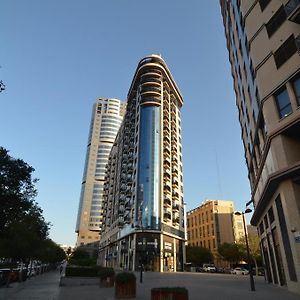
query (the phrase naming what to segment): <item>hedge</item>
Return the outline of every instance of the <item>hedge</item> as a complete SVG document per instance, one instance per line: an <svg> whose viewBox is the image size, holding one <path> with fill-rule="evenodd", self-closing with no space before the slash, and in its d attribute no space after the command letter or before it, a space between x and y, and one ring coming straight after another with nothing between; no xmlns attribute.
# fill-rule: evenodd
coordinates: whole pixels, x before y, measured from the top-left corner
<svg viewBox="0 0 300 300"><path fill-rule="evenodd" d="M67 266L66 269L66 273L65 271L66 276L70 276L85 277L99 277L98 272L100 271L101 267L97 266L91 267L85 267L71 266Z"/></svg>

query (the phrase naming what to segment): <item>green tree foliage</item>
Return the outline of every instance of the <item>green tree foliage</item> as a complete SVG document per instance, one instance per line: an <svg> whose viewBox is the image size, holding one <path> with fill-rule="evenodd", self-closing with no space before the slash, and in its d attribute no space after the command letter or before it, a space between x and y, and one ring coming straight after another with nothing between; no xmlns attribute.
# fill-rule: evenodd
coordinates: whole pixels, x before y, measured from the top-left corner
<svg viewBox="0 0 300 300"><path fill-rule="evenodd" d="M10 258L15 260L20 259L24 260L37 257L42 248L43 241L47 239L50 224L45 221L42 214L42 210L37 204L34 199L37 194L34 184L38 181L32 177L34 169L21 159L15 159L11 157L6 149L0 146L0 237L0 257Z"/></svg>
<svg viewBox="0 0 300 300"><path fill-rule="evenodd" d="M193 246L187 246L186 249L186 258L187 262L191 262L192 263L196 266L202 266L203 263L209 263L213 261L213 255L209 249L201 247Z"/></svg>
<svg viewBox="0 0 300 300"><path fill-rule="evenodd" d="M256 272L258 272L258 265L260 265L262 261L260 246L260 240L257 234L248 234L248 243L249 247L250 257L254 264L255 264ZM243 253L243 257L246 262L248 260L247 255L246 242L244 237L240 239L238 244L239 244L241 249Z"/></svg>
<svg viewBox="0 0 300 300"><path fill-rule="evenodd" d="M44 239L46 240L42 241L40 250L38 254L38 259L44 262L52 263L53 264L59 262L60 262L65 259L66 259L66 254L64 250L58 245L53 241L50 239Z"/></svg>
<svg viewBox="0 0 300 300"><path fill-rule="evenodd" d="M84 266L91 266L96 265L96 258L91 258L89 253L83 250L83 249L78 248L74 250L74 251L71 255L69 261L69 263L73 265Z"/></svg>
<svg viewBox="0 0 300 300"><path fill-rule="evenodd" d="M243 259L244 258L244 254L242 249L240 245L233 243L224 243L218 247L218 252L222 259L230 262L231 263L237 263Z"/></svg>

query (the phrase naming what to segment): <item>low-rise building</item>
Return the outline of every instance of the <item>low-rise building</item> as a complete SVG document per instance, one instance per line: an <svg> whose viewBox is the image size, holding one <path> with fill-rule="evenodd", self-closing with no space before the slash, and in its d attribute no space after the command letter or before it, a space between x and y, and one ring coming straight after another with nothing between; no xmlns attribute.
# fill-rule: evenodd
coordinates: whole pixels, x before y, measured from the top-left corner
<svg viewBox="0 0 300 300"><path fill-rule="evenodd" d="M234 205L233 201L217 200L207 200L199 206L187 212L187 237L189 246L197 246L210 249L213 254L216 254L219 246L224 243L234 243L244 236L244 232L242 216L234 215Z"/></svg>

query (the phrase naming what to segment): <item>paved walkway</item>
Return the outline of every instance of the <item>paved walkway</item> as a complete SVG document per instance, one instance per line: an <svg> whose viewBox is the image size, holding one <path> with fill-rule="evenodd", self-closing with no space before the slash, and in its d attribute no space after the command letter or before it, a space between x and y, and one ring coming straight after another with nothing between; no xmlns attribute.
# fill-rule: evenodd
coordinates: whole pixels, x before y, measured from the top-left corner
<svg viewBox="0 0 300 300"><path fill-rule="evenodd" d="M299 295L293 294L287 291L286 288L281 288L265 283L263 277L255 277L255 283L256 291L250 292L249 276L241 276L222 274L188 273L154 273L148 272L144 274L144 281L141 285L137 273L137 295L136 299L150 299L150 292L152 287L169 286L183 286L188 288L189 294L189 300L209 299L212 300L251 300L299 300ZM97 300L114 300L114 288L100 288L97 286L69 286L59 287L59 281L60 277L59 272L55 272L45 273L22 283L13 283L11 288L0 288L0 299L3 300Z"/></svg>

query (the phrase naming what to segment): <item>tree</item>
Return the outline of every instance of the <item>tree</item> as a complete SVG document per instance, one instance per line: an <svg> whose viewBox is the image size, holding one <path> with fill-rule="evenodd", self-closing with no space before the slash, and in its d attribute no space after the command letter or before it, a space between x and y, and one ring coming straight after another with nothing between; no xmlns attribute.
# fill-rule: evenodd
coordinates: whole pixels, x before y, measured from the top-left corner
<svg viewBox="0 0 300 300"><path fill-rule="evenodd" d="M50 263L54 264L62 261L67 258L66 257L66 253L65 252L60 246L50 239L45 239L41 244L40 250L37 256L38 259L44 262Z"/></svg>
<svg viewBox="0 0 300 300"><path fill-rule="evenodd" d="M248 241L250 256L254 263L255 264L256 274L258 274L258 265L261 261L262 260L261 255L260 244L260 240L257 234L248 234ZM244 260L248 260L247 256L247 252L246 245L245 237L242 237L239 241L238 245L239 244L242 250L243 254Z"/></svg>
<svg viewBox="0 0 300 300"><path fill-rule="evenodd" d="M239 261L243 259L244 255L240 245L233 243L224 243L218 247L218 251L223 260L229 261L231 263L238 263Z"/></svg>
<svg viewBox="0 0 300 300"><path fill-rule="evenodd" d="M35 169L22 160L13 158L9 155L7 150L0 146L0 216L0 256L13 259L13 260L31 258L35 258L43 240L47 238L50 224L45 221L42 214L42 210L37 204L34 199L37 194L34 184L38 181L31 176Z"/></svg>
<svg viewBox="0 0 300 300"><path fill-rule="evenodd" d="M186 249L186 258L187 262L191 262L192 263L196 266L200 266L204 263L208 263L213 261L213 256L210 250L206 248L195 246L187 246Z"/></svg>

